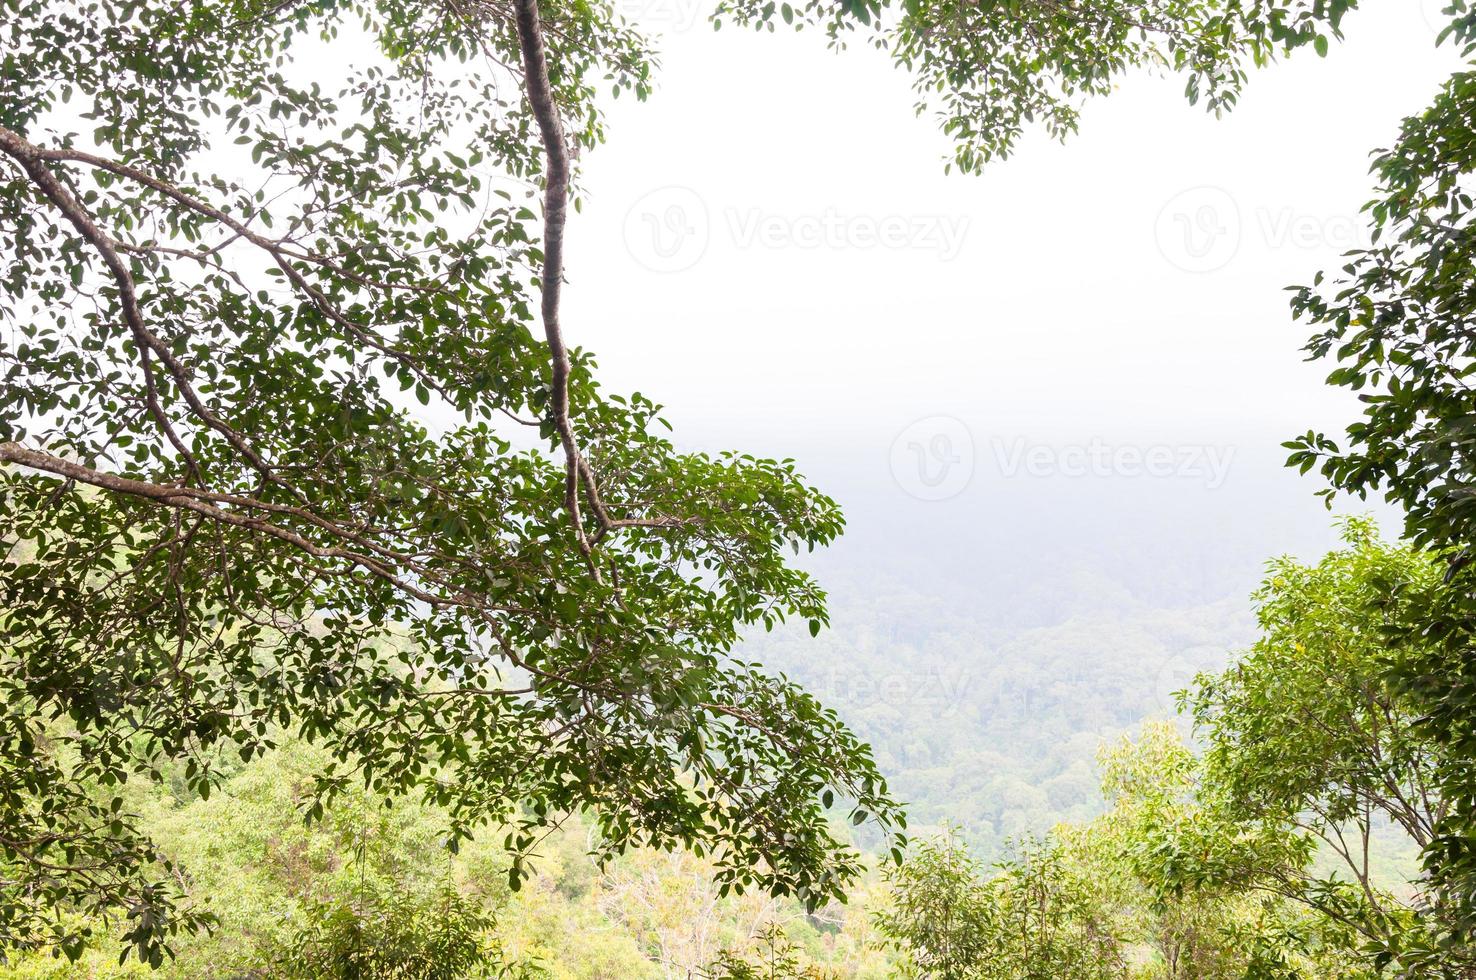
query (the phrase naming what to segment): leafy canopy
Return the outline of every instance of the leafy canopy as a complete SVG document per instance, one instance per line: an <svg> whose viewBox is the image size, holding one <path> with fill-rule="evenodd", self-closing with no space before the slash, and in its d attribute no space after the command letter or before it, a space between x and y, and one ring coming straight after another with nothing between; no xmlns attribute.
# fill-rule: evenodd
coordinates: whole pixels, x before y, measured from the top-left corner
<svg viewBox="0 0 1476 980"><path fill-rule="evenodd" d="M1470 545L1476 537L1472 506L1472 397L1467 383L1473 350L1468 324L1473 312L1473 248L1470 176L1476 166L1476 141L1470 125L1476 110L1476 73L1461 70L1449 79L1426 110L1404 120L1397 142L1376 152L1372 168L1378 195L1364 206L1370 225L1371 247L1349 251L1344 265L1331 276L1320 272L1312 284L1294 289L1292 312L1318 328L1306 347L1310 359L1330 358L1337 363L1327 382L1360 393L1362 417L1346 429L1346 448L1322 433L1310 432L1287 444L1293 451L1288 462L1305 472L1317 466L1330 483L1324 494L1382 492L1407 513L1407 535L1419 545ZM1440 37L1451 38L1468 61L1476 51L1476 14L1464 1L1450 4L1452 20Z"/></svg>
<svg viewBox="0 0 1476 980"><path fill-rule="evenodd" d="M1375 197L1366 205L1372 244L1348 253L1341 268L1293 291L1292 309L1317 329L1306 347L1309 358L1333 361L1328 383L1358 393L1362 410L1339 440L1313 430L1289 442L1289 464L1306 472L1315 468L1328 480L1324 495L1381 493L1404 512L1407 538L1442 558L1446 581L1421 585L1390 581L1376 626L1385 643L1404 654L1385 664L1385 678L1408 698L1422 738L1441 747L1436 779L1445 805L1426 848L1426 865L1447 909L1459 908L1451 925L1453 941L1469 941L1476 928L1476 739L1476 691L1469 654L1476 639L1476 581L1469 566L1476 542L1476 454L1476 399L1470 386L1475 350L1470 324L1476 312L1476 237L1473 233L1471 175L1476 169L1476 74L1468 69L1476 48L1476 10L1465 0L1452 0L1444 9L1450 19L1440 39L1453 41L1468 64L1444 84L1428 108L1405 119L1394 143L1374 153Z"/></svg>
<svg viewBox="0 0 1476 980"><path fill-rule="evenodd" d="M217 753L259 754L289 730L335 748L311 814L353 779L389 796L418 787L453 814L452 845L486 820L512 824L508 846L525 853L561 814L588 807L600 815L600 851L679 844L718 853L724 882L819 898L833 893L857 865L829 828L821 797L847 800L895 834L901 818L865 748L806 693L726 656L742 627L796 616L824 623L823 593L786 555L830 541L843 526L834 502L803 485L791 462L679 453L658 432L657 407L642 396L604 395L580 351L555 357L531 329L561 270L549 261L557 221L540 227L524 186L542 175L562 215L568 148L599 139L593 84L645 94L647 63L639 40L597 8L550 8L541 26L491 3L7 3L0 84L0 316L7 330L0 437L0 528L10 557L0 598L6 779L0 819L9 864L0 938L38 942L60 926L53 910L88 897L132 907L139 953L157 960L160 939L177 926L162 888L136 875L153 857L106 798L106 788L184 758L190 788L208 795ZM347 49L362 57L330 92L303 78L300 61ZM513 65L539 57L545 77L525 102ZM104 803L89 803L82 786L102 786Z"/></svg>
<svg viewBox="0 0 1476 980"><path fill-rule="evenodd" d="M901 867L887 873L891 891L876 920L881 933L903 956L906 975L954 980L1097 980L1194 978L1198 980L1367 980L1376 974L1354 950L1356 934L1344 924L1307 908L1279 886L1278 873L1303 866L1308 853L1278 827L1267 834L1223 817L1200 796L1202 768L1171 722L1149 722L1140 735L1104 746L1100 756L1106 813L1087 825L1060 824L1045 839L1020 842L1011 856L986 872L953 835L914 843Z"/></svg>
<svg viewBox="0 0 1476 980"><path fill-rule="evenodd" d="M912 75L918 114L932 114L957 144L951 165L966 173L978 173L992 159L1008 155L1028 128L1038 126L1055 138L1063 138L1077 129L1084 100L1110 93L1121 76L1134 69L1162 70L1183 76L1187 100L1217 112L1234 107L1251 69L1310 44L1322 56L1341 35L1341 22L1357 0L1083 0L1067 4L1020 0L796 0L720 0L716 19L773 31L777 23L822 29L834 47L856 36L891 54L898 66Z"/></svg>
<svg viewBox="0 0 1476 980"><path fill-rule="evenodd" d="M1378 964L1425 976L1469 976L1474 966L1466 946L1445 941L1460 931L1461 910L1447 892L1421 885L1419 898L1411 900L1407 881L1390 881L1378 858L1390 845L1431 849L1450 810L1440 774L1449 757L1419 715L1420 703L1396 678L1411 664L1426 661L1439 646L1413 633L1393 636L1389 624L1422 618L1443 582L1440 558L1408 545L1381 542L1370 520L1356 519L1344 523L1345 546L1311 565L1287 557L1271 563L1267 579L1256 595L1261 637L1243 658L1221 675L1200 677L1186 701L1206 742L1203 796L1217 819L1241 825L1244 838L1303 844L1307 855L1324 854L1335 873L1315 874L1307 860L1251 861L1226 860L1211 875L1294 896L1298 902L1355 930Z"/></svg>

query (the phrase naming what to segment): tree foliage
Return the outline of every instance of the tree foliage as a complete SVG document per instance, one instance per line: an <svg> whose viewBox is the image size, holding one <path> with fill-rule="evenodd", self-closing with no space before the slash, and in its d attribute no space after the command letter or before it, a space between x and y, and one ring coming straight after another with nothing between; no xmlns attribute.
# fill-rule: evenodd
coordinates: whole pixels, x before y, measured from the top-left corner
<svg viewBox="0 0 1476 980"><path fill-rule="evenodd" d="M1473 540L1471 435L1472 397L1467 384L1473 350L1468 323L1472 315L1473 239L1469 177L1476 163L1471 121L1476 115L1476 74L1462 70L1447 81L1429 108L1404 120L1397 142L1375 153L1372 171L1378 183L1377 196L1365 205L1373 243L1347 253L1345 265L1330 277L1320 272L1312 285L1295 289L1292 312L1319 328L1305 349L1311 359L1333 358L1337 363L1327 383L1360 393L1364 416L1347 428L1345 448L1324 434L1311 432L1287 444L1293 451L1288 462L1305 472L1317 466L1330 485L1323 494L1383 492L1406 512L1408 537L1421 546L1469 545ZM1442 35L1457 42L1466 58L1476 53L1476 13L1459 1L1450 5L1453 19Z"/></svg>
<svg viewBox="0 0 1476 980"><path fill-rule="evenodd" d="M832 805L900 844L904 821L866 747L802 689L731 657L742 630L798 617L815 633L827 622L823 593L787 553L830 543L843 527L836 504L804 483L793 462L680 452L662 435L659 405L599 388L590 354L565 343L559 307L574 158L603 137L597 92L648 93L649 49L606 3L541 4L534 0L124 0L118 3L4 0L0 8L0 378L0 538L8 554L0 601L3 893L0 944L76 943L65 908L126 908L137 954L157 964L175 931L195 926L115 792L128 778L156 778L176 760L192 792L209 795L224 751L249 759L279 744L284 730L331 747L309 816L356 781L388 796L421 789L450 814L452 847L487 822L511 823L506 846L521 856L569 812L596 812L601 856L641 844L711 853L724 888L760 887L814 904L838 893L861 866L826 823ZM1154 0L1137 5L907 4L889 14L878 0L779 6L742 1L718 6L718 22L822 24L835 42L861 30L915 74L923 110L937 108L965 171L1008 151L1030 120L1060 136L1075 126L1078 103L1133 66L1183 71L1190 98L1230 106L1250 65L1307 44L1324 51L1352 0ZM305 65L344 57L327 88Z"/></svg>
<svg viewBox="0 0 1476 980"><path fill-rule="evenodd" d="M1369 980L1375 973L1354 947L1355 932L1266 883L1308 862L1310 850L1281 829L1225 818L1202 797L1202 768L1169 722L1145 723L1140 736L1105 746L1100 760L1107 813L1085 825L1060 825L1045 839L1025 842L987 874L953 837L915 844L901 868L887 875L892 889L877 917L880 930L904 955L913 975L958 980L1046 980L1050 978L1148 980Z"/></svg>
<svg viewBox="0 0 1476 980"><path fill-rule="evenodd" d="M285 980L461 980L483 977L505 977L532 980L545 976L532 966L505 963L487 936L496 923L484 910L446 884L423 896L397 889L385 894L360 894L312 907L308 921L279 954L272 967L273 975Z"/></svg>
<svg viewBox="0 0 1476 980"><path fill-rule="evenodd" d="M830 980L836 975L807 962L798 948L776 923L771 923L762 930L757 938L757 949L746 955L726 948L702 974L708 980Z"/></svg>
<svg viewBox="0 0 1476 980"><path fill-rule="evenodd" d="M830 541L843 526L835 504L803 484L792 462L679 453L661 436L657 405L599 390L588 355L564 348L557 317L571 152L600 138L593 86L646 93L646 49L602 7L487 3L6 3L0 20L0 260L6 342L0 450L0 529L9 557L0 600L6 742L3 826L7 910L45 887L44 907L91 900L131 909L138 953L154 961L181 919L145 870L150 854L121 811L87 805L73 788L158 775L165 760L183 760L191 789L208 795L222 749L253 757L290 730L334 748L309 815L354 780L390 795L420 787L451 812L453 845L485 821L513 821L508 846L523 852L561 815L587 807L600 814L602 854L644 843L714 852L723 882L821 899L855 873L856 856L829 833L824 810L834 798L895 834L902 820L864 746L802 690L727 656L741 628L794 616L824 623L823 593L786 556ZM302 78L301 60L347 50L356 56L334 91ZM6 915L6 943L68 940L61 921ZM542 221L525 198L533 181L545 189Z"/></svg>
<svg viewBox="0 0 1476 980"><path fill-rule="evenodd" d="M1314 564L1278 559L1256 597L1262 637L1244 658L1219 677L1202 677L1188 700L1206 741L1205 792L1217 811L1265 836L1291 831L1333 859L1331 873L1314 874L1305 862L1264 863L1230 875L1285 894L1355 931L1378 963L1392 965L1404 974L1450 977L1476 976L1476 961L1461 937L1465 903L1437 880L1395 889L1380 878L1376 855L1385 841L1401 838L1430 854L1452 810L1442 775L1451 765L1449 748L1432 736L1418 699L1400 679L1411 667L1439 656L1441 644L1417 633L1390 629L1395 624L1424 620L1443 585L1443 561L1410 545L1383 543L1367 519L1344 524L1345 547Z"/></svg>
<svg viewBox="0 0 1476 980"><path fill-rule="evenodd" d="M1467 942L1476 930L1476 827L1476 686L1472 683L1470 652L1476 635L1476 582L1468 568L1476 541L1473 440L1476 403L1469 385L1474 351L1470 322L1476 309L1476 234L1472 221L1471 174L1476 167L1476 74L1462 69L1447 81L1428 108L1405 119L1395 142L1373 156L1378 195L1366 205L1372 244L1347 254L1342 268L1294 291L1292 309L1317 329L1306 348L1310 357L1335 361L1328 383L1359 393L1363 411L1340 440L1312 430L1288 443L1290 464L1306 472L1316 467L1329 483L1324 494L1378 492L1403 509L1407 538L1440 554L1447 563L1444 583L1383 582L1379 631L1404 656L1387 664L1388 676L1410 699L1423 736L1443 748L1437 778L1445 805L1425 852L1433 885L1452 906L1464 906L1452 925L1451 941ZM1441 40L1452 40L1468 63L1476 50L1476 11L1464 0L1451 0Z"/></svg>
<svg viewBox="0 0 1476 980"><path fill-rule="evenodd" d="M1057 841L1024 841L987 879L955 835L946 834L938 840L919 842L905 862L887 876L891 891L887 904L877 915L881 933L907 957L908 975L946 980L1102 980L1123 975L1125 947L1114 928L1112 907L1104 901L1099 882L1072 862L1070 852Z"/></svg>
<svg viewBox="0 0 1476 980"><path fill-rule="evenodd" d="M978 173L990 160L1008 155L1028 128L1039 127L1057 139L1076 131L1082 105L1088 98L1109 94L1124 73L1137 69L1163 70L1184 76L1186 98L1217 112L1235 106L1251 69L1310 44L1321 55L1340 37L1343 17L1356 6L1356 0L1093 0L1068 4L1023 2L1019 0L839 0L800 0L794 3L769 0L721 0L716 18L760 29L774 29L777 22L822 29L833 45L842 46L857 35L886 52L912 76L919 114L932 114L956 145L951 165L966 173Z"/></svg>
<svg viewBox="0 0 1476 980"><path fill-rule="evenodd" d="M1313 842L1286 825L1256 821L1238 809L1227 808L1205 761L1185 744L1173 722L1146 722L1137 738L1125 737L1104 747L1099 757L1108 813L1082 830L1062 833L1113 881L1118 904L1129 910L1130 934L1153 953L1149 976L1171 978L1253 978L1257 980L1351 980L1371 976L1368 960L1356 949L1358 935L1346 923L1303 901L1296 890L1283 887L1283 882L1303 880L1313 856Z"/></svg>
<svg viewBox="0 0 1476 980"><path fill-rule="evenodd" d="M529 877L515 893L506 882L510 861L497 834L480 834L451 856L445 851L445 811L413 794L387 801L362 787L345 792L312 824L303 823L295 806L310 795L327 750L291 738L282 747L248 763L222 759L226 779L208 800L195 799L172 773L163 784L129 784L129 807L140 813L141 829L177 863L193 901L217 915L213 931L177 937L175 958L154 969L133 960L119 967L120 940L98 915L86 947L75 963L41 950L6 954L0 968L4 980L71 980L76 977L133 978L151 976L182 980L341 974L355 969L428 975L439 972L594 980L605 976L647 980L696 974L723 950L752 963L760 960L765 923L781 923L802 964L823 963L838 976L885 980L885 956L868 948L864 907L871 884L851 888L851 902L805 914L803 902L753 892L719 898L709 862L681 851L632 850L601 870L586 851L594 820L576 816L541 843Z"/></svg>

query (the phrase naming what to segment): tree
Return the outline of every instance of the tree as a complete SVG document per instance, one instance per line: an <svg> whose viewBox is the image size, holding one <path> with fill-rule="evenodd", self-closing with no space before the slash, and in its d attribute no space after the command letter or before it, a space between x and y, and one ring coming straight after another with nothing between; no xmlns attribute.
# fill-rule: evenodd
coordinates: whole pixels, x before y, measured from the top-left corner
<svg viewBox="0 0 1476 980"><path fill-rule="evenodd" d="M798 616L816 633L826 622L823 592L785 554L829 543L843 527L835 502L805 485L793 462L676 452L651 399L602 391L589 354L566 343L559 307L575 154L602 139L597 88L644 97L650 85L648 46L605 5L506 0L130 0L108 4L4 0L0 8L0 320L9 332L0 353L0 535L8 557L0 597L0 848L0 945L78 944L64 909L127 909L137 955L158 964L172 934L201 920L178 905L158 856L117 802L116 787L179 760L193 792L209 794L223 752L257 756L289 730L333 749L309 817L355 780L389 796L419 788L450 812L452 847L485 823L508 824L514 888L540 835L577 809L598 814L600 855L643 844L712 853L723 888L759 887L814 903L840 892L860 863L830 831L825 811L837 801L899 844L904 821L866 747L804 691L731 656L742 630ZM1108 0L1073 5L909 4L884 18L880 0L776 6L745 1L718 7L719 22L823 24L835 44L857 29L892 50L960 143L955 163L967 171L1006 151L1033 117L1059 136L1075 126L1076 105L1133 66L1166 65L1185 74L1190 97L1230 106L1251 63L1335 36L1348 0L1152 0L1130 11ZM333 92L303 75L302 64L328 50L355 55Z"/></svg>
<svg viewBox="0 0 1476 980"><path fill-rule="evenodd" d="M1139 735L1104 745L1100 754L1105 814L1085 825L1059 825L1045 840L1025 842L988 877L952 836L933 842L916 842L903 865L887 876L893 892L877 916L880 930L905 956L914 975L949 980L1033 980L1037 978L1130 978L1141 980L1367 980L1377 972L1357 948L1358 932L1283 884L1302 879L1313 855L1309 841L1285 825L1255 820L1223 806L1211 788L1203 763L1182 741L1173 722L1146 722Z"/></svg>
<svg viewBox="0 0 1476 980"><path fill-rule="evenodd" d="M1469 567L1476 542L1472 489L1476 482L1472 450L1476 400L1469 385L1473 347L1470 323L1476 308L1476 239L1473 235L1470 175L1476 162L1471 122L1476 118L1476 72L1456 72L1427 109L1404 120L1397 141L1373 157L1378 195L1365 206L1372 234L1371 247L1349 252L1341 269L1294 291L1292 310L1317 328L1306 349L1310 358L1336 361L1327 383L1361 393L1362 415L1347 427L1343 442L1312 430L1288 443L1290 464L1306 472L1316 467L1328 482L1324 495L1381 493L1404 511L1406 536L1445 559L1447 580L1437 586L1389 594L1400 615L1384 617L1378 624L1390 644L1406 651L1388 675L1415 701L1410 710L1425 737L1443 748L1437 777L1446 806L1427 845L1426 864L1434 888L1463 909L1451 924L1455 938L1468 942L1476 927L1476 819L1476 686L1472 682L1470 652L1476 632L1476 582ZM1468 62L1476 49L1476 10L1464 0L1452 0L1445 9L1451 20L1440 38L1454 40Z"/></svg>
<svg viewBox="0 0 1476 980"><path fill-rule="evenodd" d="M1146 722L1136 738L1125 736L1098 751L1102 794L1109 807L1104 815L1084 828L1058 830L1110 883L1113 903L1129 911L1122 932L1151 950L1158 977L1177 978L1239 977L1247 973L1249 943L1226 942L1229 935L1259 936L1264 925L1263 904L1205 877L1191 882L1165 875L1166 868L1179 869L1188 855L1207 861L1225 852L1226 836L1209 827L1197 794L1200 767L1196 756L1183 742L1172 721Z"/></svg>
<svg viewBox="0 0 1476 980"><path fill-rule="evenodd" d="M1419 735L1409 700L1388 682L1390 669L1407 651L1387 646L1378 619L1393 614L1400 587L1423 592L1440 580L1438 563L1416 549L1382 544L1367 520L1349 520L1343 528L1347 549L1329 554L1313 567L1286 557L1272 563L1268 579L1256 595L1262 637L1245 657L1220 677L1201 677L1190 699L1196 723L1207 739L1206 780L1243 819L1299 827L1336 855L1367 903L1370 923L1386 943L1398 917L1390 896L1379 891L1370 856L1381 828L1391 824L1421 848L1428 845L1445 810L1437 784L1438 749Z"/></svg>
<svg viewBox="0 0 1476 980"><path fill-rule="evenodd" d="M1104 746L1099 756L1107 813L1086 827L1059 831L1101 879L1113 883L1113 901L1128 912L1124 933L1151 953L1151 976L1166 980L1263 978L1267 980L1361 980L1373 974L1356 950L1357 934L1342 921L1299 899L1302 893L1283 885L1304 880L1313 855L1312 842L1284 823L1260 822L1224 802L1208 773L1206 762L1185 745L1174 721L1145 722L1139 734Z"/></svg>
<svg viewBox="0 0 1476 980"><path fill-rule="evenodd" d="M841 47L856 34L892 55L897 65L912 76L919 114L932 113L956 145L951 165L966 173L978 173L991 160L1009 154L1029 124L1061 139L1076 130L1083 101L1110 93L1121 74L1138 69L1168 70L1184 76L1187 99L1216 112L1234 107L1251 68L1308 45L1324 55L1356 0L1090 0L1067 4L953 0L804 0L794 3L765 0L720 0L717 19L773 31L777 22L822 29L833 46Z"/></svg>
<svg viewBox="0 0 1476 980"><path fill-rule="evenodd" d="M587 355L566 351L557 314L571 151L599 138L590 85L607 72L617 88L644 94L646 56L633 35L592 11L483 4L237 4L9 5L0 140L5 160L6 319L23 340L8 348L1 456L0 524L12 555L3 595L8 772L40 753L46 768L8 777L3 836L10 865L5 940L45 939L48 912L89 894L136 909L138 952L153 959L175 923L159 890L129 870L91 872L128 835L126 816L67 796L76 783L109 786L182 757L194 790L209 794L213 752L261 753L288 727L334 747L338 760L319 779L324 800L354 779L391 795L419 785L453 813L453 843L487 820L517 822L508 844L525 852L560 814L587 807L601 814L602 850L679 843L717 853L724 882L820 897L853 871L855 857L829 833L819 796L833 792L895 834L901 819L865 747L801 690L724 656L744 625L798 616L823 624L822 592L783 559L787 549L828 543L842 527L834 502L804 486L791 463L678 453L654 433L656 405L598 392ZM376 57L332 96L291 77L297 51L344 38L361 20ZM237 141L254 164L252 184L195 170L217 138ZM77 96L106 156L46 121ZM531 210L495 183L509 176L542 180L546 194L539 242ZM398 389L463 417L434 430L412 415ZM528 100L506 99L507 65L521 64ZM527 426L546 447L515 451L505 430ZM48 737L70 752L25 751ZM528 330L541 308L542 343Z"/></svg>
<svg viewBox="0 0 1476 980"><path fill-rule="evenodd" d="M1113 926L1114 909L1104 901L1100 883L1074 863L1067 849L1056 840L1020 842L1011 858L997 865L993 876L988 879L951 832L936 841L920 842L902 865L888 874L889 902L877 915L879 930L906 957L908 975L946 980L1088 980L1123 976L1125 948Z"/></svg>
<svg viewBox="0 0 1476 980"><path fill-rule="evenodd" d="M829 980L836 975L806 962L797 946L787 938L777 923L769 923L757 937L757 949L747 956L726 948L702 973L709 980Z"/></svg>
<svg viewBox="0 0 1476 980"><path fill-rule="evenodd" d="M1420 704L1391 678L1430 655L1428 640L1391 643L1385 624L1425 615L1426 597L1443 583L1441 559L1411 546L1384 544L1369 520L1357 519L1344 523L1344 547L1311 566L1286 557L1272 563L1267 580L1256 595L1262 637L1243 659L1219 677L1201 677L1187 701L1207 742L1203 794L1235 820L1272 836L1285 827L1336 858L1338 875L1319 879L1298 861L1268 863L1250 876L1358 932L1382 962L1428 976L1476 976L1476 962L1464 944L1441 944L1458 926L1458 908L1442 890L1425 887L1411 899L1399 899L1376 864L1382 844L1402 838L1429 849L1449 809L1439 780L1445 749L1429 737L1417 714Z"/></svg>
<svg viewBox="0 0 1476 980"><path fill-rule="evenodd" d="M1377 196L1364 207L1371 225L1372 247L1349 251L1346 264L1331 278L1320 272L1312 285L1295 289L1292 312L1320 329L1305 347L1310 359L1333 358L1338 364L1327 383L1362 393L1363 417L1348 427L1346 450L1325 434L1310 432L1286 444L1293 452L1288 462L1306 472L1316 466L1330 485L1321 493L1330 500L1337 491L1365 495L1380 490L1405 511L1407 536L1418 545L1469 547L1476 539L1471 506L1473 401L1466 379L1473 348L1468 323L1473 313L1473 248L1468 176L1476 164L1476 143L1471 134L1471 120L1476 117L1476 73L1462 71L1450 78L1427 110L1405 119L1393 147L1376 151L1372 172L1378 182ZM1459 0L1449 5L1452 19L1440 38L1452 37L1467 59L1476 53L1476 12Z"/></svg>
<svg viewBox="0 0 1476 980"><path fill-rule="evenodd" d="M487 937L496 922L448 884L431 893L422 897L398 891L326 903L311 910L310 920L272 964L273 976L286 980L459 980L474 977L506 977L518 980L540 980L548 975L535 966L505 963Z"/></svg>
<svg viewBox="0 0 1476 980"><path fill-rule="evenodd" d="M989 915L988 897L979 884L981 869L954 834L948 832L937 840L917 840L904 862L886 876L889 889L887 906L877 916L879 930L893 946L905 952L916 972L949 980L971 976L979 963L989 955L995 935Z"/></svg>

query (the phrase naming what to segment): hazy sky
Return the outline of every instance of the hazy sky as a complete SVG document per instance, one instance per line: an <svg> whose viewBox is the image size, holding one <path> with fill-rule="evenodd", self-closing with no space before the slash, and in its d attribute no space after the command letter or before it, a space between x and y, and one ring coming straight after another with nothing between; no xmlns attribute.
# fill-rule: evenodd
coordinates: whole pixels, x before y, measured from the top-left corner
<svg viewBox="0 0 1476 980"><path fill-rule="evenodd" d="M1327 368L1301 362L1307 327L1290 322L1284 286L1307 281L1364 234L1358 208L1369 198L1368 152L1390 142L1402 117L1423 107L1458 59L1435 45L1440 0L1382 2L1348 17L1346 43L1255 73L1237 110L1218 120L1182 99L1182 79L1136 76L1086 110L1080 134L1060 145L1037 134L978 178L943 173L948 146L931 118L915 116L908 77L871 49L828 53L821 35L711 30L690 0L628 0L627 12L661 36L657 94L646 104L621 99L610 110L610 142L584 159L585 208L570 224L566 334L599 354L606 384L643 391L667 405L680 441L792 454L851 507L853 535L906 534L924 561L959 546L960 527L985 547L1096 533L1093 550L1112 549L1101 526L1123 521L1150 537L1200 536L1171 545L1212 564L1219 541L1256 556L1325 542L1327 522L1311 493L1321 484L1280 471L1280 441L1313 425L1339 430L1351 412L1348 397L1321 385Z"/></svg>
<svg viewBox="0 0 1476 980"><path fill-rule="evenodd" d="M1310 52L1254 75L1240 107L1220 120L1183 101L1181 79L1136 77L1086 111L1081 134L1062 145L1035 135L1015 157L974 178L942 173L947 144L931 118L914 116L908 77L871 49L829 53L820 35L711 30L688 0L627 0L629 13L662 35L658 93L646 104L624 99L611 108L611 141L584 161L587 207L572 223L568 325L575 340L598 351L610 380L656 393L684 420L720 427L802 427L820 436L899 427L922 415L951 413L990 431L1087 430L1100 426L1300 424L1337 417L1340 402L1320 389L1321 370L1298 363L1305 330L1290 324L1282 286L1308 279L1362 233L1357 211L1369 195L1368 152L1389 142L1403 116L1420 108L1457 62L1449 48L1436 52L1430 16L1416 0L1377 3L1347 19L1348 41L1320 60Z"/></svg>

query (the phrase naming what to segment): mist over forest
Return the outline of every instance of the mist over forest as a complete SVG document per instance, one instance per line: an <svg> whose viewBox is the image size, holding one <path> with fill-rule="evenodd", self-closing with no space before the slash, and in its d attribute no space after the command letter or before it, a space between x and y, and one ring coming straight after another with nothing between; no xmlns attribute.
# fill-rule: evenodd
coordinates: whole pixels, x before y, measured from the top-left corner
<svg viewBox="0 0 1476 980"><path fill-rule="evenodd" d="M1184 439L1121 441L1089 435L1079 440L977 437L973 477L958 495L942 501L918 501L892 475L889 444L897 433L881 432L867 445L805 446L776 439L767 451L800 459L806 473L842 503L849 525L842 539L810 562L832 597L832 626L813 640L802 627L752 632L738 653L789 674L834 706L874 745L916 822L939 825L952 821L991 858L1012 836L1044 832L1059 821L1088 819L1102 808L1094 761L1099 746L1149 719L1177 716L1176 693L1188 687L1197 673L1221 670L1256 639L1251 597L1272 558L1286 554L1312 560L1336 545L1338 512L1369 513L1397 532L1399 518L1377 499L1329 512L1304 480L1287 471L1274 433L1224 434L1210 442L1231 462L1216 486L1208 469L1158 479L1145 473L1030 476L1022 467L1007 477L1014 445L1139 447L1196 445Z"/></svg>

